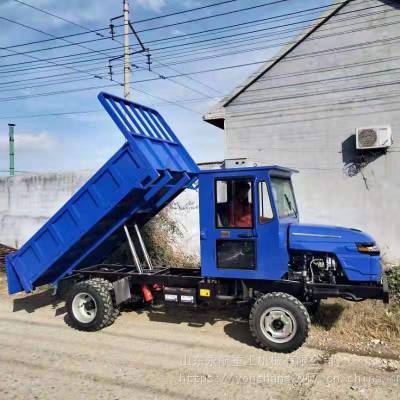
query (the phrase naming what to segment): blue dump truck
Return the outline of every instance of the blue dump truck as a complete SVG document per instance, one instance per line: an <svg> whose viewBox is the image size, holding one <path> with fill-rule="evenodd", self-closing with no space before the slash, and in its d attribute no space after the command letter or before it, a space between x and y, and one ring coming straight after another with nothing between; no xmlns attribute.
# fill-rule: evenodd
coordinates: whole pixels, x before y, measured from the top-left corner
<svg viewBox="0 0 400 400"><path fill-rule="evenodd" d="M127 141L84 186L21 248L6 259L9 293L30 292L43 285L50 284L58 288L66 288L67 319L74 328L87 331L97 331L112 324L119 314L120 307L127 303L144 303L156 300L165 304L197 307L202 304L244 304L249 310L249 326L256 343L262 348L279 352L288 352L298 349L305 341L309 331L310 315L322 299L335 297L355 301L378 299L388 302L387 280L381 269L379 249L371 236L356 229L329 226L300 224L295 196L291 181L294 170L278 166L200 170L161 115L155 110L106 93L99 93L99 100L125 137ZM141 228L187 187L199 190L200 220L201 269L153 265L141 234ZM132 263L106 263L109 255L124 244L130 251Z"/></svg>

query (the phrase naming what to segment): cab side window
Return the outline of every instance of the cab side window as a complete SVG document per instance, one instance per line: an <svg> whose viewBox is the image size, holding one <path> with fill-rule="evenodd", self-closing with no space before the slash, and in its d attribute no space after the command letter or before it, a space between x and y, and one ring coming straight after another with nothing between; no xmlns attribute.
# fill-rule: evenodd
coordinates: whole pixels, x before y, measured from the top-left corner
<svg viewBox="0 0 400 400"><path fill-rule="evenodd" d="M268 186L266 181L262 181L258 183L259 215L259 223L264 224L270 222L273 218L273 214L269 193Z"/></svg>
<svg viewBox="0 0 400 400"><path fill-rule="evenodd" d="M230 179L228 180L217 180L215 187L215 196L216 202L215 206L216 216L216 228L253 228L253 187L251 179Z"/></svg>

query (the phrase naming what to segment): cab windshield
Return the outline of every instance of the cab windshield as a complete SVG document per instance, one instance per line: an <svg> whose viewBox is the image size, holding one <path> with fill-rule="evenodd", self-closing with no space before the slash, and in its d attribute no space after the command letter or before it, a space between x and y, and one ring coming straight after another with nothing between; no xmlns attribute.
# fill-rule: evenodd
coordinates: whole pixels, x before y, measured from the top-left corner
<svg viewBox="0 0 400 400"><path fill-rule="evenodd" d="M271 177L271 181L273 194L278 214L280 218L291 217L297 217L298 213L294 196L291 180L286 178L276 177Z"/></svg>

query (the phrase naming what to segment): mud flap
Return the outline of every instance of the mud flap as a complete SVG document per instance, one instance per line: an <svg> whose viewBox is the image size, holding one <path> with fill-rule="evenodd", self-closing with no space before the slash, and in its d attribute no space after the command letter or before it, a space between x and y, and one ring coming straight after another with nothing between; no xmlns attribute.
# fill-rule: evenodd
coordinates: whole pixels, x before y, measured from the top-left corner
<svg viewBox="0 0 400 400"><path fill-rule="evenodd" d="M116 305L118 305L128 300L132 297L130 289L129 279L130 278L126 277L114 282L113 285L115 297L115 301Z"/></svg>

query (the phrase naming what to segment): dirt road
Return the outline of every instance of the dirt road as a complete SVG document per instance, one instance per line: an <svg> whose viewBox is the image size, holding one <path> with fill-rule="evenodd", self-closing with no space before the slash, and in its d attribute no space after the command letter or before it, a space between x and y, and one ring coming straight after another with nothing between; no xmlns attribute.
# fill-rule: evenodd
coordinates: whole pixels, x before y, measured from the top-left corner
<svg viewBox="0 0 400 400"><path fill-rule="evenodd" d="M217 312L194 314L188 311L174 311L167 313L163 310L123 313L114 325L96 333L86 333L73 330L65 324L63 304L49 304L48 294L38 294L31 300L2 298L0 305L0 368L2 375L0 382L0 399L186 399L190 400L231 399L383 399L400 399L400 366L398 361L339 353L331 353L306 346L294 353L287 355L265 352L254 347L245 322L238 321L234 317Z"/></svg>

